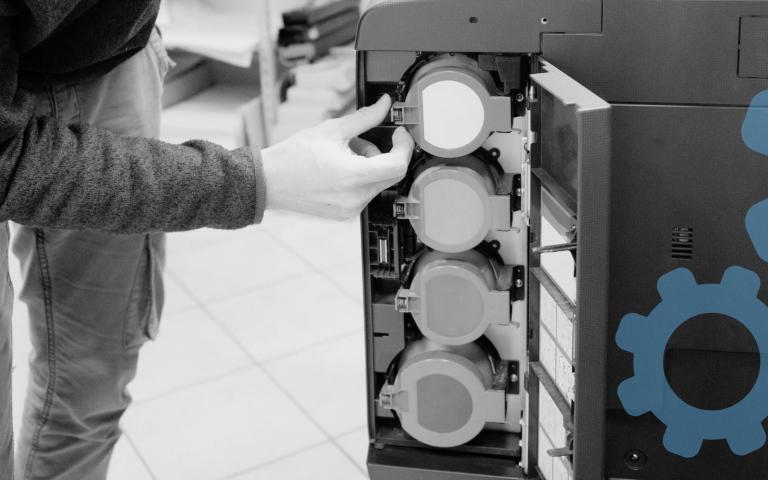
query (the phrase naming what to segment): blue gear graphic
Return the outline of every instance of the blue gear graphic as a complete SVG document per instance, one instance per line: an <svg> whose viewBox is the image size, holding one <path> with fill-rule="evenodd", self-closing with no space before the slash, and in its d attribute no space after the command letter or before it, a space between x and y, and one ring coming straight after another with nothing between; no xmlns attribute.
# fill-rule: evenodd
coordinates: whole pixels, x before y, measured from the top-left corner
<svg viewBox="0 0 768 480"><path fill-rule="evenodd" d="M754 97L746 114L742 128L742 139L746 146L754 151L768 156L768 89L758 94ZM747 230L757 252L761 259L768 262L768 198L753 206L747 214L746 222Z"/></svg>
<svg viewBox="0 0 768 480"><path fill-rule="evenodd" d="M762 260L768 262L768 198L753 206L749 211L746 218L746 227L750 238L756 251Z"/></svg>
<svg viewBox="0 0 768 480"><path fill-rule="evenodd" d="M768 415L768 307L757 298L760 287L760 278L755 273L740 267L731 267L725 273L720 284L697 284L692 271L683 268L672 271L659 279L657 288L662 300L647 317L637 314L629 314L622 318L616 337L617 346L633 354L634 376L622 382L618 390L619 399L629 415L638 416L651 412L667 426L663 441L666 450L683 457L691 458L697 455L704 440L726 440L733 454L746 455L761 448L766 443L766 434L761 423ZM751 332L761 353L759 374L751 391L738 403L722 410L704 410L691 406L678 397L667 381L664 368L664 355L667 343L677 328L690 319L704 314L721 314L737 320Z"/></svg>
<svg viewBox="0 0 768 480"><path fill-rule="evenodd" d="M768 156L768 89L756 95L751 102L742 127L742 140L746 146L754 151L762 154Z"/></svg>

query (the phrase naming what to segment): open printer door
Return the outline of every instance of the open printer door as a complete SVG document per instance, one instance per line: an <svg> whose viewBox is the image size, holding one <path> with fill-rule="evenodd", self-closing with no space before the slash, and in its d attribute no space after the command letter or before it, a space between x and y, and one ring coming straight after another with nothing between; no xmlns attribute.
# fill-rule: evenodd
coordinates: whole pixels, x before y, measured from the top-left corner
<svg viewBox="0 0 768 480"><path fill-rule="evenodd" d="M539 60L531 76L532 88L529 97L531 112L524 170L525 208L531 227L529 314L529 369L527 379L529 397L527 461L546 480L595 480L604 478L604 457L606 382L606 352L609 304L608 254L610 225L609 202L611 139L611 105L546 61Z"/></svg>

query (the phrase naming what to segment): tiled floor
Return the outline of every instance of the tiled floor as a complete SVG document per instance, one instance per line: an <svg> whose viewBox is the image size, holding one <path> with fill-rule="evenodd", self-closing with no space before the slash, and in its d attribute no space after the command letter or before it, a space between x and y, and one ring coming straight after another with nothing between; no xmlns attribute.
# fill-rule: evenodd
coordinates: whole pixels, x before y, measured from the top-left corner
<svg viewBox="0 0 768 480"><path fill-rule="evenodd" d="M136 402L123 419L124 435L113 456L109 480L231 480L332 478L338 480L366 478L364 463L366 449L364 351L359 232L357 220L340 223L269 212L262 225L237 232L200 231L169 236L165 311L159 339L144 348L136 381L130 386ZM17 305L15 322L16 346L15 401L22 401L28 347L24 306Z"/></svg>

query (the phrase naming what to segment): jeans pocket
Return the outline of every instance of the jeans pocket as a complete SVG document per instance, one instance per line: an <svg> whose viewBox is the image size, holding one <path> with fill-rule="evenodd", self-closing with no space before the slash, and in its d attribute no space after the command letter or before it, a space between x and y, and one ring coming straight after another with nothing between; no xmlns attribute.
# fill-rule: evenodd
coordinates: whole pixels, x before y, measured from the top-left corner
<svg viewBox="0 0 768 480"><path fill-rule="evenodd" d="M160 322L164 301L163 273L165 260L165 234L148 234L144 236L145 242L142 257L139 262L126 314L124 334L125 348L131 348L141 346L148 340L153 340L158 336Z"/></svg>

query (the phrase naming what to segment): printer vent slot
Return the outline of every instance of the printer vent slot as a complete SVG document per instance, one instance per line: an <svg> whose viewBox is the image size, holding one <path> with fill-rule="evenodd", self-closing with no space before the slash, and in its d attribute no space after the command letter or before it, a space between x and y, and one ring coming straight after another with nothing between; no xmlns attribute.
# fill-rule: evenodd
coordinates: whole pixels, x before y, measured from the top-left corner
<svg viewBox="0 0 768 480"><path fill-rule="evenodd" d="M672 234L672 258L680 260L689 260L693 259L694 253L694 229L687 227L674 227Z"/></svg>

